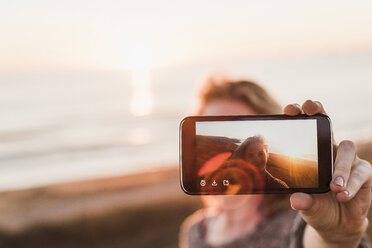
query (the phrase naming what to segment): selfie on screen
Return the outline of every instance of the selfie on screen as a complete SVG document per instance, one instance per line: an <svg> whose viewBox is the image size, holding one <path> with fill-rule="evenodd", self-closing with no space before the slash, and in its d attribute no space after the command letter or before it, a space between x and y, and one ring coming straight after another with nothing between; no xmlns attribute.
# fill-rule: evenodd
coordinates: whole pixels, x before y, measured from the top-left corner
<svg viewBox="0 0 372 248"><path fill-rule="evenodd" d="M318 188L318 177L316 120L298 120L293 122L285 121L277 121L267 126L265 121L243 122L225 122L221 123L211 122L199 122L196 126L196 152L198 172L201 183L201 191L224 192L231 194L256 190L288 188Z"/></svg>

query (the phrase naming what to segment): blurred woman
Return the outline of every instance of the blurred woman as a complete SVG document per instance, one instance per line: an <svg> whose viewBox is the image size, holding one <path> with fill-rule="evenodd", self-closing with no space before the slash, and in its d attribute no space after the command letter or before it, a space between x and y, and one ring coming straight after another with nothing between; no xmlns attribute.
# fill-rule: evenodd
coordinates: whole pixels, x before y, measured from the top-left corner
<svg viewBox="0 0 372 248"><path fill-rule="evenodd" d="M356 156L354 143L348 141L343 141L338 145L333 179L330 185L331 191L325 194L310 195L303 193L297 193L290 195L251 195L205 196L201 197L206 207L196 212L185 220L181 227L180 236L180 248L217 247L342 247L370 247L364 234L368 224L367 215L371 199L372 170L370 164ZM205 85L200 94L199 115L236 115L277 114L282 113L282 108L264 89L254 82L218 80L211 79ZM325 113L321 103L308 100L301 107L297 103L285 106L284 113L288 115Z"/></svg>

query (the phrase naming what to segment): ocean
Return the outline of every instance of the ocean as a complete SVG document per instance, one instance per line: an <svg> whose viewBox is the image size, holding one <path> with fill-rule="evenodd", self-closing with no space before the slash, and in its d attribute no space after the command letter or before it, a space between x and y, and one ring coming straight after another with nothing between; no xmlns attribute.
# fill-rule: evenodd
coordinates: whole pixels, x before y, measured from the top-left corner
<svg viewBox="0 0 372 248"><path fill-rule="evenodd" d="M221 60L154 68L149 73L149 81L144 98L151 98L149 114L142 116L136 116L131 109L138 87L132 83L131 71L125 70L92 69L86 70L61 70L9 72L0 72L0 191L11 190L85 179L135 173L148 170L154 170L178 165L178 134L179 122L187 115L191 115L196 104L197 91L202 81L214 71L225 72L234 77L254 79L265 86L283 105L296 102L301 103L310 98L322 102L332 120L336 140L349 139L357 141L372 140L372 53L365 54L345 54L295 58L284 58L229 61Z"/></svg>

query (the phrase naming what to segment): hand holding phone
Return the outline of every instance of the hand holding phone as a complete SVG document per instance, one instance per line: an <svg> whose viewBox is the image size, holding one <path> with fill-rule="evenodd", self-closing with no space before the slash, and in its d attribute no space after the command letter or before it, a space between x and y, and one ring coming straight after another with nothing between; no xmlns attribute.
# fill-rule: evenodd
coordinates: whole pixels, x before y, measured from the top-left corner
<svg viewBox="0 0 372 248"><path fill-rule="evenodd" d="M325 194L313 194L295 193L291 195L290 200L292 208L300 211L302 216L309 226L308 231L304 233L303 242L305 246L321 246L328 245L336 247L351 247L362 246L368 242L362 241L362 237L368 226L367 216L371 202L372 169L369 162L358 157L355 144L351 141L342 141L338 145L334 144L334 150L335 150L333 179L330 185L331 191ZM296 116L302 112L310 116L316 114L321 113L325 114L324 108L320 102L308 100L301 106L297 104L290 104L285 107L284 111L286 115ZM342 180L338 180L341 176Z"/></svg>

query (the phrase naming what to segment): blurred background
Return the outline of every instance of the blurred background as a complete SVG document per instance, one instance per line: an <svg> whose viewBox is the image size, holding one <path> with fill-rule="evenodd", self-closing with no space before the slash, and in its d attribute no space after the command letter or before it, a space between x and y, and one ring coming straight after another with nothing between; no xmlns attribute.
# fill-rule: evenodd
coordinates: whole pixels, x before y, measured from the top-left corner
<svg viewBox="0 0 372 248"><path fill-rule="evenodd" d="M183 219L201 206L199 198L182 194L178 181L178 125L182 118L193 113L197 103L197 92L204 80L214 74L254 80L265 86L283 105L313 99L322 102L332 120L336 140L350 139L357 142L360 156L372 161L372 14L372 3L368 1L296 1L292 0L248 1L100 1L20 1L0 2L0 247L123 247L177 247L179 226Z"/></svg>

